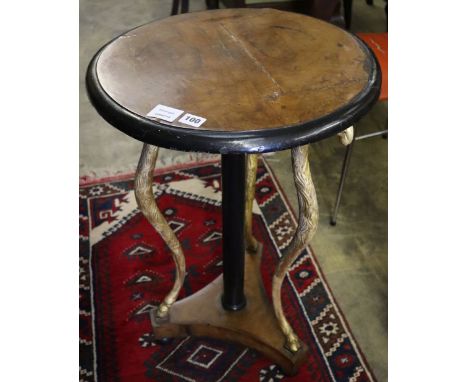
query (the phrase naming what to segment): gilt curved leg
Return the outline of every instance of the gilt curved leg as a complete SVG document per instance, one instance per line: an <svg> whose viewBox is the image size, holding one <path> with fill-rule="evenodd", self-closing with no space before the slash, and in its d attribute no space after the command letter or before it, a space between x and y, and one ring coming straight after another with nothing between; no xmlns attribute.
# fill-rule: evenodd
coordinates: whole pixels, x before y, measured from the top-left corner
<svg viewBox="0 0 468 382"><path fill-rule="evenodd" d="M164 216L159 209L156 204L152 188L153 174L158 152L158 148L148 144L144 144L137 169L135 181L135 194L138 206L144 215L163 239L172 252L176 268L175 282L171 290L166 296L163 301L159 306L156 315L159 317L165 317L169 311L170 306L175 302L182 286L185 276L185 260L181 245L175 234L169 226Z"/></svg>
<svg viewBox="0 0 468 382"><path fill-rule="evenodd" d="M255 198L255 194L256 178L258 158L258 154L248 154L246 159L247 163L246 174L246 192L245 223L245 233L246 243L247 249L253 252L257 251L258 243L254 236L253 237L252 225L253 203Z"/></svg>
<svg viewBox="0 0 468 382"><path fill-rule="evenodd" d="M293 353L298 351L300 347L300 343L297 336L288 322L282 309L281 294L281 287L288 270L297 257L299 256L313 236L317 228L319 215L316 195L310 171L308 156L308 145L297 147L292 149L292 165L294 173L294 179L297 192L299 207L299 220L297 229L291 242L286 252L280 260L277 266L273 277L272 292L272 298L275 315L286 338L285 347Z"/></svg>

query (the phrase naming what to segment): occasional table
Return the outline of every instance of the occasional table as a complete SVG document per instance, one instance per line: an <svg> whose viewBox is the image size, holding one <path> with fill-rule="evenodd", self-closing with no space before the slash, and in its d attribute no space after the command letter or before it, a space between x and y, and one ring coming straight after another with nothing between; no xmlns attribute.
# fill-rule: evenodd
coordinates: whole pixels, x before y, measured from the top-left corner
<svg viewBox="0 0 468 382"><path fill-rule="evenodd" d="M352 141L352 124L369 110L379 96L380 70L371 52L358 38L335 26L307 16L268 9L226 9L184 14L149 23L125 33L105 45L95 56L89 65L86 82L90 99L101 116L118 129L144 143L135 179L135 194L140 209L172 251L176 272L174 285L159 306L150 313L155 337L207 336L237 342L261 352L279 365L286 374L295 374L305 358L307 347L296 335L282 309L281 286L289 268L313 236L318 222L318 206L308 162L308 144L338 134L345 145ZM180 150L219 153L222 159L223 274L196 294L176 301L186 273L183 248L157 206L152 189L153 173L159 147ZM291 148L293 175L299 203L299 223L292 241L273 274L271 303L265 291L259 269L263 245L252 236L252 211L258 154Z"/></svg>

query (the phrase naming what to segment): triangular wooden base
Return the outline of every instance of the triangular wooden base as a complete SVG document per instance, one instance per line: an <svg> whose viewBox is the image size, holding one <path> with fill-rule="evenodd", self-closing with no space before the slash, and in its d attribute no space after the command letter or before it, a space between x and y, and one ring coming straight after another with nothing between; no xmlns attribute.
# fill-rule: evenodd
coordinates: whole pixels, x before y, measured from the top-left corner
<svg viewBox="0 0 468 382"><path fill-rule="evenodd" d="M254 349L268 357L280 367L286 375L292 375L297 373L299 367L306 359L307 346L301 342L301 347L298 352L292 353L284 347L285 337L281 330L277 321L271 304L266 294L260 272L260 262L262 247L260 244L256 253L246 253L245 260L245 292L247 303L246 307L239 311L227 311L222 308L221 299L223 291L223 279L221 275L211 283L196 293L173 304L170 310L169 315L162 319L156 316L156 309L150 312L152 325L156 338L160 339L170 337L205 336L235 342Z"/></svg>

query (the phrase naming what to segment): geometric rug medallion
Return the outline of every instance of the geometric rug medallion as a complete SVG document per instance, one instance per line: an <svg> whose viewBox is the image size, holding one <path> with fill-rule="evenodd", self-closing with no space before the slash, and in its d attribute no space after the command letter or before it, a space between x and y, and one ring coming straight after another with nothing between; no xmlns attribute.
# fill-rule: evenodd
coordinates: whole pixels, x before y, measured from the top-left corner
<svg viewBox="0 0 468 382"><path fill-rule="evenodd" d="M214 339L190 337L172 340L166 344L157 343L154 338L148 312L157 306L172 286L175 270L169 249L140 212L135 201L133 174L96 181L83 181L80 186L79 201L80 284L79 293L80 303L80 381L115 382L170 381L208 382L221 381L317 381L354 382L375 380L366 363L322 275L311 249L307 248L291 267L282 288L283 308L289 321L299 336L309 347L308 359L295 377L284 377L279 368L261 354L240 345ZM189 296L202 288L222 273L221 167L218 161L212 161L156 170L154 178L154 198L182 245L186 260L187 274L179 299ZM271 294L271 280L276 263L291 241L296 221L270 169L263 160L259 160L257 175L253 222L254 235L263 245L261 271L267 293Z"/></svg>

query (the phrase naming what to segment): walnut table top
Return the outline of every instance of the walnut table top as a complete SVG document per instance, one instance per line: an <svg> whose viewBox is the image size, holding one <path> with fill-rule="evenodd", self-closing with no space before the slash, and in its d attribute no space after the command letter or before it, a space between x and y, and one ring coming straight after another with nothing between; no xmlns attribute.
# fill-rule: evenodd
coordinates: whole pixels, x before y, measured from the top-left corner
<svg viewBox="0 0 468 382"><path fill-rule="evenodd" d="M342 131L367 112L378 97L380 85L380 72L372 53L358 38L339 28L312 17L269 9L225 9L179 15L146 24L121 35L102 48L95 56L88 69L87 84L91 100L103 117L120 130L144 142L168 148L183 150L228 153L248 153L274 151L296 146L328 137ZM178 109L180 114L165 115L164 107Z"/></svg>

